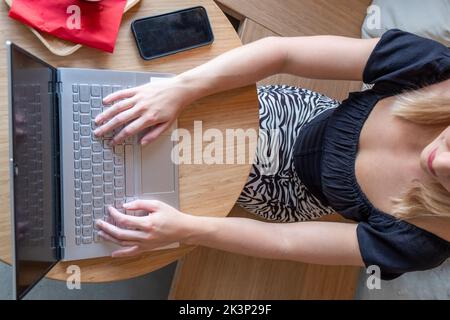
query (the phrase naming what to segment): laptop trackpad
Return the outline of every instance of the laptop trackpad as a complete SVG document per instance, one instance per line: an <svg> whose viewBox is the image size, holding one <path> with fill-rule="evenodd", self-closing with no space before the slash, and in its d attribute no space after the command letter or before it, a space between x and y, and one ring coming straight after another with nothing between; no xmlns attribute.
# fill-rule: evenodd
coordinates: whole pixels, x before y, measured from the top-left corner
<svg viewBox="0 0 450 320"><path fill-rule="evenodd" d="M151 144L141 148L141 195L149 194L171 192L175 192L175 166L172 161L171 155L173 147L173 143L171 140L170 136L163 135Z"/></svg>

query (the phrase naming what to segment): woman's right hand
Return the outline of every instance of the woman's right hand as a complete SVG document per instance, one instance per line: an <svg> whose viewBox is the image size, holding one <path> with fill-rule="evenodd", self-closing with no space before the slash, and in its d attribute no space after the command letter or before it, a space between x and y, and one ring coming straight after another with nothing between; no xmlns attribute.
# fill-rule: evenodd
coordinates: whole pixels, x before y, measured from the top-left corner
<svg viewBox="0 0 450 320"><path fill-rule="evenodd" d="M181 112L181 110L193 101L189 99L189 93L185 90L177 76L166 80L142 85L137 87L123 90L113 93L103 100L103 105L111 105L102 113L98 115L95 121L99 127L93 132L96 136L100 137L117 128L124 127L111 139L111 146L122 143L127 138L147 129L147 130L140 142L143 146L152 142L171 126Z"/></svg>

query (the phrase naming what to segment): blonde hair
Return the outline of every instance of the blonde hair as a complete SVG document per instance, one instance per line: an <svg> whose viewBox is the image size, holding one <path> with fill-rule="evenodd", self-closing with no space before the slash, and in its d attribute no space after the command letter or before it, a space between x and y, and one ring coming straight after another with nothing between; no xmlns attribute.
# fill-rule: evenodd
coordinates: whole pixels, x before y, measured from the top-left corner
<svg viewBox="0 0 450 320"><path fill-rule="evenodd" d="M417 124L440 130L450 125L450 97L444 95L432 90L426 89L411 91L397 96L397 102L393 110L394 115ZM434 180L431 182L425 183L415 180L412 187L397 198L392 199L394 204L393 211L394 216L401 219L409 219L422 216L450 217L450 192L445 189L438 181Z"/></svg>

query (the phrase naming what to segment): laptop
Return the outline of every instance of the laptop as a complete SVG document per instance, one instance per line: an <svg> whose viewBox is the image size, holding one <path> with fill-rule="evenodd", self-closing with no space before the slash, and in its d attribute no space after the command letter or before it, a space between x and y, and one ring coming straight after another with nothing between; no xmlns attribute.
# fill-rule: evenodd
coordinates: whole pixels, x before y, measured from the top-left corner
<svg viewBox="0 0 450 320"><path fill-rule="evenodd" d="M95 219L108 219L108 206L114 206L126 214L142 215L146 212L125 212L122 204L137 199L157 199L178 208L178 169L172 157L174 142L171 138L171 131L175 130L175 126L149 146L143 147L138 143L140 136L128 138L123 144L110 148L108 142L112 135L101 138L94 137L93 131L96 127L93 119L108 106L102 105L102 99L113 92L151 82L167 80L173 75L147 72L131 72L69 68L55 68L11 42L6 42L9 74L10 162L14 297L21 298L59 261L68 261L109 256L118 246L99 238L94 223ZM176 247L176 243L159 250Z"/></svg>

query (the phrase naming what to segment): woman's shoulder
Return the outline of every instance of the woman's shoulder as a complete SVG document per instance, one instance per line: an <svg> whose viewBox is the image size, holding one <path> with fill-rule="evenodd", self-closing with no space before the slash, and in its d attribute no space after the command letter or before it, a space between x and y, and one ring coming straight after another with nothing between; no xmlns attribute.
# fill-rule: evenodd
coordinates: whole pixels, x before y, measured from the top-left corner
<svg viewBox="0 0 450 320"><path fill-rule="evenodd" d="M368 220L359 223L357 229L357 235L361 254L366 265L376 265L380 267L383 275L382 278L387 280L395 278L406 272L419 271L431 269L437 267L450 257L450 242L429 231L422 228L423 226L416 225L408 221L400 220L386 213L378 212L371 215Z"/></svg>
<svg viewBox="0 0 450 320"><path fill-rule="evenodd" d="M379 87L396 88L401 90L410 89L417 89L430 84L440 82L450 77L450 49L436 41L429 39L407 32L396 29L392 29L383 34L383 35L375 47L367 62L363 75L363 80L365 83L374 84Z"/></svg>

